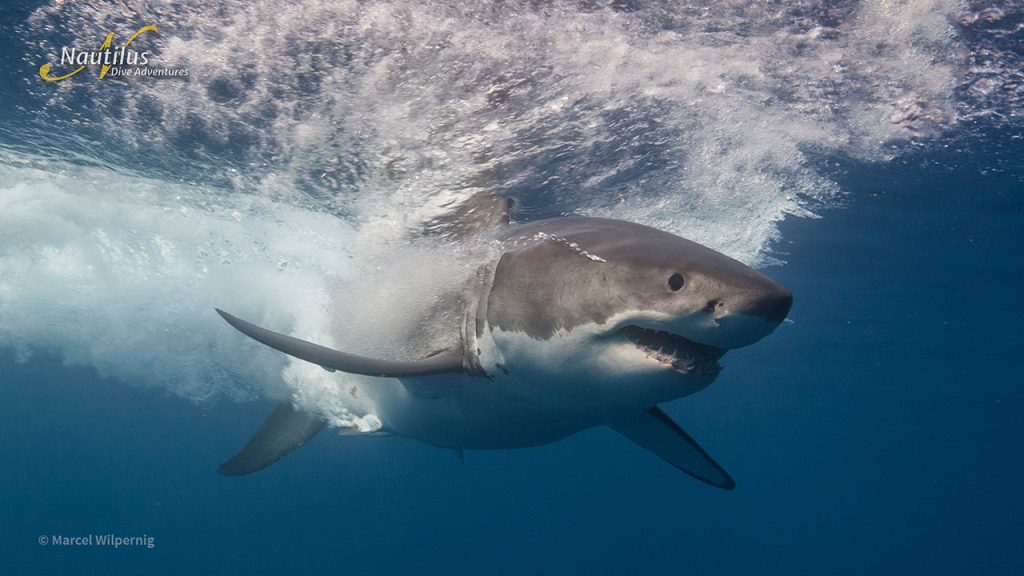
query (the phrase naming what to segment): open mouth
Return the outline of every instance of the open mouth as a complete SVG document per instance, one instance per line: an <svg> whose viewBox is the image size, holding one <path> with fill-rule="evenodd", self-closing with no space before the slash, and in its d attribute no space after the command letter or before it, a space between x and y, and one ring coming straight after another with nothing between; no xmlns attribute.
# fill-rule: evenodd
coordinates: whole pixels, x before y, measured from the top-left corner
<svg viewBox="0 0 1024 576"><path fill-rule="evenodd" d="M703 376L716 376L722 368L718 361L726 352L725 350L701 344L677 335L664 331L660 331L629 325L617 331L649 356L683 374Z"/></svg>

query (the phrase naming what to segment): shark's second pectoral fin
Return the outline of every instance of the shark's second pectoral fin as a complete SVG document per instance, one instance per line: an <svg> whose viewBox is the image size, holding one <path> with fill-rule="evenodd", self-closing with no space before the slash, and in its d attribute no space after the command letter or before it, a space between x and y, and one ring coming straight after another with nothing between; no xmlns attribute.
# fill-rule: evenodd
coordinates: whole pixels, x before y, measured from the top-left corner
<svg viewBox="0 0 1024 576"><path fill-rule="evenodd" d="M291 451L300 446L317 434L324 426L326 422L322 417L296 408L291 402L282 402L274 411L240 452L220 466L218 471L222 474L234 476L248 474L267 467Z"/></svg>
<svg viewBox="0 0 1024 576"><path fill-rule="evenodd" d="M718 464L677 424L657 406L653 406L642 414L634 417L613 422L609 426L638 445L650 451L684 472L704 482L726 490L732 490L735 486L735 482L723 468Z"/></svg>
<svg viewBox="0 0 1024 576"><path fill-rule="evenodd" d="M217 308L217 313L232 326L244 334L270 347L290 355L321 366L326 369L370 376L395 377L409 377L451 372L463 372L463 354L457 350L445 350L423 359L412 361L396 361L375 359L339 351L269 330L240 319Z"/></svg>

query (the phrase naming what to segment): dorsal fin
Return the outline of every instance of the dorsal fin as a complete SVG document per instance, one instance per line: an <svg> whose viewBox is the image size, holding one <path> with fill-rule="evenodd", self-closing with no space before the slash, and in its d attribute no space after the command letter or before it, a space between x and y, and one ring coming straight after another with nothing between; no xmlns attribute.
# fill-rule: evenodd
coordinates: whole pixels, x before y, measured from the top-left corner
<svg viewBox="0 0 1024 576"><path fill-rule="evenodd" d="M440 351L426 358L413 361L397 361L376 359L343 352L265 329L243 320L216 308L217 313L232 326L244 334L272 348L330 370L335 370L362 375L399 378L444 373L459 373L464 372L463 362L464 356L460 350L451 349Z"/></svg>
<svg viewBox="0 0 1024 576"><path fill-rule="evenodd" d="M459 239L484 233L509 224L512 210L514 204L512 200L497 193L481 189L459 203L453 203L448 212L425 223L423 229L423 234L427 236L438 236L451 239Z"/></svg>

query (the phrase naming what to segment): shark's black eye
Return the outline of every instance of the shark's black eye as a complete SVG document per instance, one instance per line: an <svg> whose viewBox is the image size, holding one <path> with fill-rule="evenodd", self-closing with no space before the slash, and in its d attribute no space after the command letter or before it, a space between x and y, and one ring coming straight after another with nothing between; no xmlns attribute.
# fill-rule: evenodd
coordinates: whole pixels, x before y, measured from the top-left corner
<svg viewBox="0 0 1024 576"><path fill-rule="evenodd" d="M685 281L683 275L679 273L673 273L668 280L668 285L669 289L673 291L677 291L681 290L684 285Z"/></svg>

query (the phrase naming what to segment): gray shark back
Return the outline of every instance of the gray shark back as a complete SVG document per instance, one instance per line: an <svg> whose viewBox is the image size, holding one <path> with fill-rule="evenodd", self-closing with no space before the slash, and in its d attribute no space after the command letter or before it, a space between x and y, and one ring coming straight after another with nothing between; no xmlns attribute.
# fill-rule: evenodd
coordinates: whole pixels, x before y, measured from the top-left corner
<svg viewBox="0 0 1024 576"><path fill-rule="evenodd" d="M746 265L700 244L661 230L626 221L587 217L567 217L529 223L511 228L504 237L505 250L496 266L493 283L487 302L487 317L493 328L524 332L534 338L546 339L559 329L568 330L585 323L603 323L625 310L658 310L678 314L680 310L692 311L711 305L734 312L756 315L775 325L784 318L791 304L791 295L783 287ZM668 285L678 278L681 283L678 287Z"/></svg>

